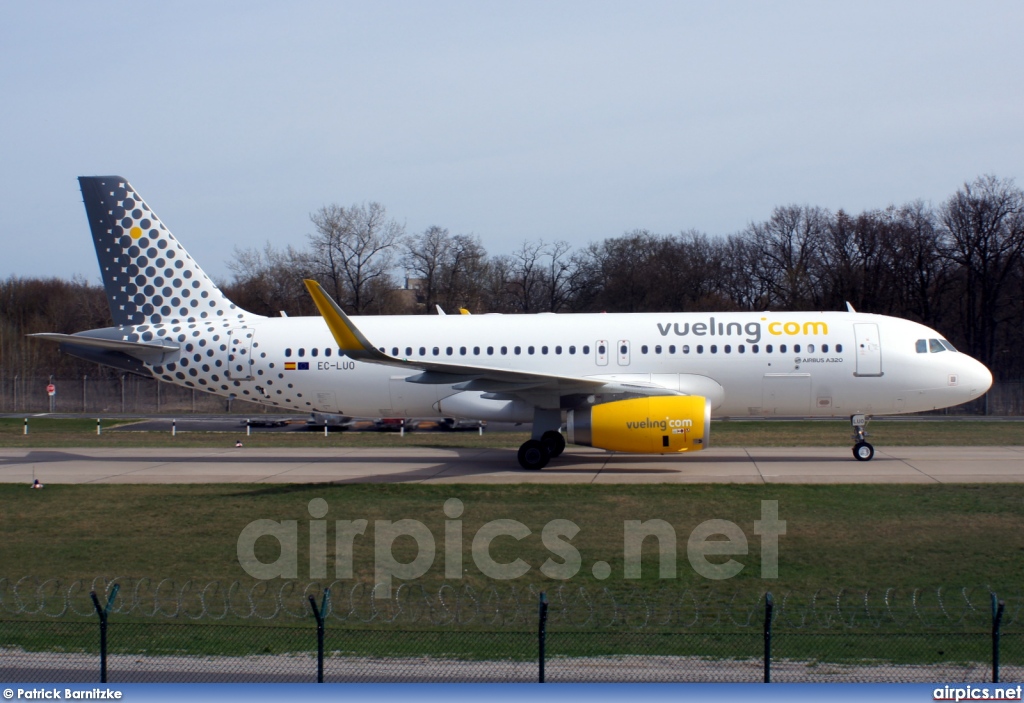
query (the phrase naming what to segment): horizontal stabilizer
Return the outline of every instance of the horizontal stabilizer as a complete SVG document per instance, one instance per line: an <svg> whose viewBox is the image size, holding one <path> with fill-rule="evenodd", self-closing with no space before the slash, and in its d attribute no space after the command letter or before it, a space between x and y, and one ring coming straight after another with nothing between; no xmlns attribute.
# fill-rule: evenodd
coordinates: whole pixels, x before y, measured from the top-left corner
<svg viewBox="0 0 1024 703"><path fill-rule="evenodd" d="M84 334L36 333L27 336L57 343L87 348L121 352L146 362L159 363L164 355L179 351L179 346L172 344L167 344L156 342L137 342L88 336Z"/></svg>

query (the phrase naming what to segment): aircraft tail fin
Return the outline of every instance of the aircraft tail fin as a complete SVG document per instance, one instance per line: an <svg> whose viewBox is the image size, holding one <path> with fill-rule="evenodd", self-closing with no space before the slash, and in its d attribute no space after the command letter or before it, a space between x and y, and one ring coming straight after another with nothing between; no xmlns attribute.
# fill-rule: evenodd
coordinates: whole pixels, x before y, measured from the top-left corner
<svg viewBox="0 0 1024 703"><path fill-rule="evenodd" d="M79 177L81 190L114 324L118 326L180 321L195 322L244 318L248 315L229 300L203 271L127 181L121 176Z"/></svg>

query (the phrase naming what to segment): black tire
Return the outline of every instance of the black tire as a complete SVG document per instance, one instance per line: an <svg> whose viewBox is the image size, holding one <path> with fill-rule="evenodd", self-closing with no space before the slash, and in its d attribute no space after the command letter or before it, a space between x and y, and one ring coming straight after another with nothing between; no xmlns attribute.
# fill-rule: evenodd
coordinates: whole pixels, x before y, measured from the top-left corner
<svg viewBox="0 0 1024 703"><path fill-rule="evenodd" d="M853 456L859 461L870 461L874 455L874 447L869 443L863 441L858 443L852 448Z"/></svg>
<svg viewBox="0 0 1024 703"><path fill-rule="evenodd" d="M561 433L557 431L547 431L542 436L540 440L548 449L549 457L553 459L561 455L565 449L566 443L565 439Z"/></svg>
<svg viewBox="0 0 1024 703"><path fill-rule="evenodd" d="M519 448L517 456L520 466L525 469L530 470L539 470L546 466L550 458L547 447L541 441L531 439L526 442Z"/></svg>

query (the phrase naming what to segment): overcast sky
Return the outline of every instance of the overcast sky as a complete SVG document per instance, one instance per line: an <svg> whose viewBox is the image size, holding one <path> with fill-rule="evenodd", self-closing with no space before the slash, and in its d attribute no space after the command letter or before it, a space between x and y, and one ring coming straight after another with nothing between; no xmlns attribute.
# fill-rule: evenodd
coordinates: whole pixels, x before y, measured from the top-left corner
<svg viewBox="0 0 1024 703"><path fill-rule="evenodd" d="M723 236L768 217L775 206L796 203L858 211L921 198L938 204L964 182L984 173L1019 179L1024 158L1024 54L1020 42L1024 3L1014 2L505 2L88 2L0 2L0 275L100 277L75 177L114 174L126 177L208 273L223 280L234 247L303 245L310 230L309 213L323 205L378 201L413 234L433 224L480 236L490 254L508 253L525 240L567 240L576 247L643 227L664 234L692 228Z"/></svg>

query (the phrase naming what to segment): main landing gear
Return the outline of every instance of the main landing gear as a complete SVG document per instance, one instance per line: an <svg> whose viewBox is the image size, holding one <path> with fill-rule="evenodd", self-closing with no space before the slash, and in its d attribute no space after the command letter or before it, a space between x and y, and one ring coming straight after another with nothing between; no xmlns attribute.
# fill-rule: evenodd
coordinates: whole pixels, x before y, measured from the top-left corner
<svg viewBox="0 0 1024 703"><path fill-rule="evenodd" d="M518 461L521 467L528 470L539 470L545 467L550 460L561 455L565 448L566 442L564 437L559 430L561 426L561 412L557 410L539 409L535 409L533 438L527 441L520 447L517 455Z"/></svg>
<svg viewBox="0 0 1024 703"><path fill-rule="evenodd" d="M851 418L851 424L853 428L853 439L855 443L852 450L854 458L859 461L870 461L874 455L874 447L864 439L867 437L866 428L868 422L870 418L864 415L853 415Z"/></svg>

